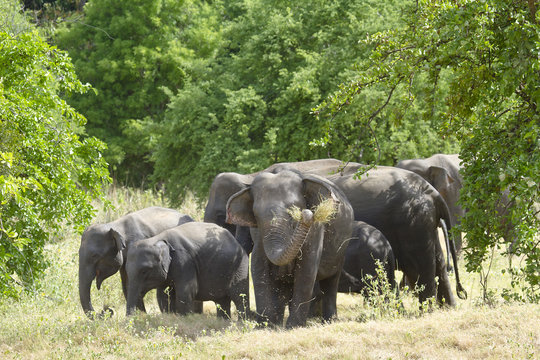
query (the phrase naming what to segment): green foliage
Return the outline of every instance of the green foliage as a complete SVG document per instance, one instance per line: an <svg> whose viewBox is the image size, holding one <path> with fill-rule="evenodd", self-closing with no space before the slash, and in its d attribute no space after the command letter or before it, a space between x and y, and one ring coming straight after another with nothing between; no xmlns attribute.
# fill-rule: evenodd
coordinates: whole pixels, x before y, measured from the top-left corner
<svg viewBox="0 0 540 360"><path fill-rule="evenodd" d="M375 116L382 111L403 112L412 107L435 110L432 114L442 134L455 133L461 141L460 155L463 160L465 182L461 198L462 206L469 210L462 222L461 229L467 233L466 257L468 269L478 271L489 254L492 247L499 247L506 241L513 241L512 249L516 255L523 257L522 275L528 282L530 295L537 299L540 288L540 251L538 233L540 216L538 212L540 173L540 115L537 108L540 98L538 83L540 40L539 16L533 2L501 0L469 1L424 1L411 6L407 14L406 27L375 34L366 40L374 46L368 63L360 64L353 80L343 85L340 90L318 108L320 114L330 114L329 128L340 128L338 136L348 136L349 132L339 117L367 91L380 90L385 91L381 101L357 120L359 124L370 126L375 119L379 127L384 120ZM426 82L433 91L423 91L417 87L418 79ZM410 94L407 99L395 99L401 88Z"/></svg>
<svg viewBox="0 0 540 360"><path fill-rule="evenodd" d="M99 153L105 146L94 138L79 138L85 119L60 97L75 92L84 92L89 88L78 80L67 54L49 45L35 31L31 31L18 14L17 1L2 0L0 7L6 11L1 14L0 39L0 145L0 294L14 296L22 289L32 288L45 266L43 248L48 239L62 231L67 224L81 230L93 216L93 209L90 203L91 196L101 196L101 186L109 180L106 165Z"/></svg>
<svg viewBox="0 0 540 360"><path fill-rule="evenodd" d="M357 137L336 138L326 147L308 145L315 139L322 139L327 128L327 121L313 116L311 109L354 73L351 64L366 58L368 47L357 45L367 34L396 26L403 1L288 1L242 0L224 4L221 19L223 24L222 41L215 57L209 60L203 70L176 94L171 94L171 101L164 120L159 126L159 138L155 155L155 180L165 182L167 192L173 201L179 201L184 190L190 189L201 195L206 195L210 183L217 173L225 171L253 172L279 161L294 161L332 156L339 157L349 156L348 150L355 148L354 158L368 161L373 155L360 154L371 132L362 133L362 142L358 143ZM430 122L411 116L400 125L386 126L376 129L385 149L410 156L425 155L445 145L444 141L434 141L435 135L416 146L407 145L411 138L417 139L436 132L430 129ZM347 123L342 126L354 128L357 112L346 114ZM365 104L371 103L380 94L374 93L366 97ZM385 163L393 163L394 159L390 156Z"/></svg>
<svg viewBox="0 0 540 360"><path fill-rule="evenodd" d="M88 118L88 133L105 141L109 149L104 155L111 165L114 175L119 181L140 184L153 168L148 156L155 142L146 127L158 123L169 100L165 88L174 93L181 88L197 66L197 61L213 51L213 42L218 40L213 33L193 25L194 21L207 15L207 4L190 1L162 0L142 0L123 2L108 0L93 0L84 7L83 19L75 18L65 22L66 26L58 30L55 39L59 46L69 51L81 80L91 83L97 92L74 97L71 103ZM201 27L208 24L201 20ZM205 21L211 22L208 17Z"/></svg>

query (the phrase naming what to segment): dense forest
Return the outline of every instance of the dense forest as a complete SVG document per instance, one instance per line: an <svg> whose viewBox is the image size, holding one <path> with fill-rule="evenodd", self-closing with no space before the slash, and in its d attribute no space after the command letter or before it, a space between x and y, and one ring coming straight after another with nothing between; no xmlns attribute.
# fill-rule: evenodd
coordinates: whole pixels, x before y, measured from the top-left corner
<svg viewBox="0 0 540 360"><path fill-rule="evenodd" d="M477 271L493 247L508 246L501 242L502 225L494 221L499 193L507 191L512 202L511 216L517 241L512 250L526 258L517 275L528 279L530 298L538 299L540 286L540 247L538 242L540 163L539 71L540 15L534 2L501 0L470 1L279 1L257 0L212 1L140 0L121 2L110 0L70 0L30 1L0 0L0 156L1 223L0 266L4 294L15 294L14 286L29 284L34 278L27 266L29 257L36 272L47 265L40 261L39 250L66 224L81 229L91 218L90 198L102 196L102 187L112 180L121 185L161 189L174 207L189 191L204 201L215 174L226 171L251 173L274 163L330 157L369 164L394 165L398 160L426 157L436 153L459 153L464 162L462 205L469 210L461 225L468 236L467 265Z"/></svg>

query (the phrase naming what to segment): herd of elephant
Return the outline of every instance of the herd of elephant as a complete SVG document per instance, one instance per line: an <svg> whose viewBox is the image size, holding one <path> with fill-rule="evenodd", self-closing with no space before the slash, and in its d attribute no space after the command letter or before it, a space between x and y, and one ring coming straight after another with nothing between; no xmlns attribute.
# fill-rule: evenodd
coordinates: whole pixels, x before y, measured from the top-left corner
<svg viewBox="0 0 540 360"><path fill-rule="evenodd" d="M448 236L446 230L457 224L464 211L457 202L462 181L459 171L460 161L457 155L436 154L430 158L400 161L395 167L380 166L368 169L360 178L356 175L365 165L332 159L325 159L276 164L254 174L222 173L216 176L211 186L203 222L196 222L189 216L170 209L153 207L130 213L110 223L92 225L83 232L79 254L79 291L82 308L91 319L95 316L90 297L90 289L94 279L99 290L103 280L119 271L129 316L137 309L145 311L143 297L150 289L156 289L157 301L161 311L179 313L202 312L202 301L216 302L218 316L230 317L230 305L232 300L240 316L254 319L262 323L283 325L285 310L288 306L287 327L304 326L316 299L322 304L322 319L327 322L337 316L337 292L363 292L365 274L377 275L377 263L383 263L389 282L394 285L394 271L399 269L410 284L419 288L418 297L421 302L434 296L439 304L456 305L447 270L449 258L445 260L438 236L438 227L442 225L445 236L448 256L452 256L457 295L464 300L466 293L460 282L456 256L462 247L461 236ZM257 311L250 311L249 292L249 262L251 254L251 275ZM325 216L320 215L324 204L327 210Z"/></svg>

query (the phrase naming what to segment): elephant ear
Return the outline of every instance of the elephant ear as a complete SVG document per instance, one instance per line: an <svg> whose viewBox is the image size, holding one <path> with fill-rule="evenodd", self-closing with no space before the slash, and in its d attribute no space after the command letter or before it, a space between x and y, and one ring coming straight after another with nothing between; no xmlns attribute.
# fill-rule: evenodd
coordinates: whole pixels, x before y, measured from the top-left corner
<svg viewBox="0 0 540 360"><path fill-rule="evenodd" d="M257 227L257 223L253 211L253 198L251 194L251 187L249 186L245 189L241 190L229 198L226 207L227 211L226 222L232 224L242 226L253 227Z"/></svg>
<svg viewBox="0 0 540 360"><path fill-rule="evenodd" d="M126 241L125 237L112 227L109 231L109 233L115 244L118 251L120 252L126 248Z"/></svg>
<svg viewBox="0 0 540 360"><path fill-rule="evenodd" d="M429 182L442 194L448 190L451 184L455 182L455 179L449 174L447 170L441 167L437 166L430 166L428 169Z"/></svg>
<svg viewBox="0 0 540 360"><path fill-rule="evenodd" d="M312 175L303 175L304 195L306 202L308 208L312 208L316 206L324 200L331 198L337 203L339 203L339 200L333 189L333 185L325 179L318 176Z"/></svg>
<svg viewBox="0 0 540 360"><path fill-rule="evenodd" d="M170 266L172 259L172 254L175 250L168 242L164 241L161 241L155 245L158 246L159 252L160 265L162 270L164 274L168 274Z"/></svg>

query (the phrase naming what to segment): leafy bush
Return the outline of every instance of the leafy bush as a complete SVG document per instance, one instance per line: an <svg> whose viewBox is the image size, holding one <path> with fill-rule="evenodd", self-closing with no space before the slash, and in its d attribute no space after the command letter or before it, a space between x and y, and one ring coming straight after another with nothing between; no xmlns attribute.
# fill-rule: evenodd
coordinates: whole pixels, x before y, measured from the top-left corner
<svg viewBox="0 0 540 360"><path fill-rule="evenodd" d="M468 269L478 271L493 248L504 246L504 241L511 241L513 252L524 257L523 276L527 279L531 296L537 299L540 291L540 243L538 238L540 191L540 124L538 80L540 41L539 14L533 2L502 0L472 1L429 1L425 0L410 6L405 18L407 26L372 35L366 41L374 47L369 62L360 64L358 71L337 93L319 106L320 114L330 115L329 126L341 129L328 137L349 137L352 131L343 125L338 114L344 112L368 91L383 90L384 94L379 103L373 105L373 112L368 111L356 120L362 126L384 126L388 119L373 116L383 111L399 113L418 106L425 109L435 109L434 116L442 135L455 133L461 141L460 157L463 161L464 186L460 197L461 205L469 210L462 221L460 230L466 232L468 244L465 250ZM433 91L424 91L416 85L418 79L427 81ZM405 89L409 96L399 99L400 89ZM506 194L509 201L501 201Z"/></svg>
<svg viewBox="0 0 540 360"><path fill-rule="evenodd" d="M60 95L87 91L89 87L78 80L67 54L47 44L18 14L19 9L17 1L1 0L0 7L3 11L0 16L0 136L2 140L0 144L0 295L16 296L22 289L32 288L46 265L43 252L44 245L52 236L61 233L67 225L81 230L93 216L91 198L102 194L102 187L109 179L105 162L99 153L104 149L104 144L94 138L80 138L85 119L64 101Z"/></svg>

